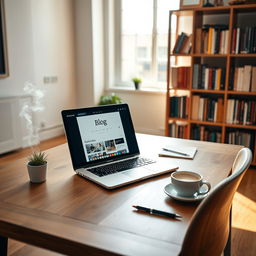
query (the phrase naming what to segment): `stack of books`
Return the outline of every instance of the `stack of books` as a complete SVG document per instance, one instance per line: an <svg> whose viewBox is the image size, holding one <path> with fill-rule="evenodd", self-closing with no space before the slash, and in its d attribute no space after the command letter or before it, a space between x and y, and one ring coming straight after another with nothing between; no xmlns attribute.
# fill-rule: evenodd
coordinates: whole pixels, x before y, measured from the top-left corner
<svg viewBox="0 0 256 256"><path fill-rule="evenodd" d="M224 104L223 105L224 99L221 97L217 98L205 97L206 96L193 95L192 98L193 105L192 114L192 120L208 121L213 122L222 122L223 118Z"/></svg>
<svg viewBox="0 0 256 256"><path fill-rule="evenodd" d="M172 121L170 122L169 123L169 135L170 137L181 138L187 138L188 130L188 124L187 122L177 121L176 122Z"/></svg>
<svg viewBox="0 0 256 256"><path fill-rule="evenodd" d="M233 54L237 54L241 53L243 54L252 53L256 53L256 26L248 26L244 28L234 28L233 30L232 43L231 47L231 51Z"/></svg>
<svg viewBox="0 0 256 256"><path fill-rule="evenodd" d="M170 117L179 118L187 118L188 114L188 97L186 96L174 96L170 97Z"/></svg>
<svg viewBox="0 0 256 256"><path fill-rule="evenodd" d="M189 54L191 50L191 47L192 35L187 35L186 33L182 32L178 37L176 41L172 52L174 53L172 54Z"/></svg>
<svg viewBox="0 0 256 256"><path fill-rule="evenodd" d="M231 78L229 84L229 90L239 91L256 92L256 66L246 65L242 67L235 67L231 69Z"/></svg>
<svg viewBox="0 0 256 256"><path fill-rule="evenodd" d="M252 125L256 124L256 101L250 100L248 100L228 99L227 103L227 107L226 122L229 124Z"/></svg>
<svg viewBox="0 0 256 256"><path fill-rule="evenodd" d="M191 132L191 138L195 140L208 141L212 142L216 142L221 143L221 132L217 130L211 129L207 127L203 126L193 126Z"/></svg>
<svg viewBox="0 0 256 256"><path fill-rule="evenodd" d="M193 69L193 79L192 88L195 89L217 90L224 90L225 86L225 78L226 73L224 68L214 67L210 67L206 64L194 64Z"/></svg>
<svg viewBox="0 0 256 256"><path fill-rule="evenodd" d="M201 28L197 28L196 31L196 46L195 51L196 53L215 54L227 54L228 52L228 46L229 34L228 25L222 24L216 24L214 25L210 24L206 24Z"/></svg>
<svg viewBox="0 0 256 256"><path fill-rule="evenodd" d="M228 131L227 134L227 142L230 144L242 145L249 148L250 148L253 152L254 150L255 132L250 132L232 131Z"/></svg>
<svg viewBox="0 0 256 256"><path fill-rule="evenodd" d="M190 75L191 67L174 67L172 68L171 69L171 87L169 88L178 89L188 89L189 87Z"/></svg>

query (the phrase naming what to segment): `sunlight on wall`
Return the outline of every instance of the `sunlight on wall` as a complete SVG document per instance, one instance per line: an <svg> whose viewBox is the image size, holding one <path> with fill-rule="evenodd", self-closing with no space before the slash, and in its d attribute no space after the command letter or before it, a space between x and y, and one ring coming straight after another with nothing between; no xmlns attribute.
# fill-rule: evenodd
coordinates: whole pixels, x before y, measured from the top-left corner
<svg viewBox="0 0 256 256"><path fill-rule="evenodd" d="M233 210L232 208L233 220L232 227L250 231L255 232L256 232L256 202L245 196L240 193L236 192L233 203Z"/></svg>

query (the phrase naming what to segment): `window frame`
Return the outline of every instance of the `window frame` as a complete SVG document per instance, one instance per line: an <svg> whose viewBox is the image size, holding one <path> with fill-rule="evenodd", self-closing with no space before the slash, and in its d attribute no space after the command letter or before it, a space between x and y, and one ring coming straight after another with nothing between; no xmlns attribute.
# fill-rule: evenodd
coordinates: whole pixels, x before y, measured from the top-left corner
<svg viewBox="0 0 256 256"><path fill-rule="evenodd" d="M105 48L106 52L105 57L105 69L106 73L105 77L106 85L107 89L134 89L133 85L131 81L122 81L121 77L122 57L122 0L109 0L104 2L104 21L106 46ZM158 62L158 46L157 19L158 11L157 6L158 0L153 0L153 16L152 39L152 56L151 60L152 70L152 83L143 83L142 90L159 91L165 91L167 81L163 82L159 82L157 78L158 74L158 64L162 64ZM166 68L167 66L167 61L168 57L166 60ZM157 84L156 86L152 86L152 84ZM162 87L158 85L162 83ZM168 49L168 42L166 46Z"/></svg>

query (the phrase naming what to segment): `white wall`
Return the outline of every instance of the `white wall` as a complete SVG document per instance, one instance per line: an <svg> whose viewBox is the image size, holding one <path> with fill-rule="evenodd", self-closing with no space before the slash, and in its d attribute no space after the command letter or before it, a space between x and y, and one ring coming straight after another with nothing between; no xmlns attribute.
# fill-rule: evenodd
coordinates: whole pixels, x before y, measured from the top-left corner
<svg viewBox="0 0 256 256"><path fill-rule="evenodd" d="M8 56L9 64L9 68L10 76L4 79L0 79L0 96L11 95L16 95L24 93L23 92L24 81L35 81L34 68L34 55L33 48L32 31L31 12L31 8L30 0L9 0L5 2L5 8L7 39Z"/></svg>
<svg viewBox="0 0 256 256"><path fill-rule="evenodd" d="M36 84L45 91L45 96L44 101L45 109L44 113L40 114L39 123L44 125L41 133L41 137L47 137L50 130L62 129L61 110L75 107L76 90L75 67L74 29L73 4L73 0L31 0L33 37L34 47L34 56ZM44 77L57 77L58 79L56 83L50 83L44 84Z"/></svg>
<svg viewBox="0 0 256 256"><path fill-rule="evenodd" d="M104 43L105 45L103 34L103 8L107 7L102 5L104 0L75 0L75 7L76 49L77 76L78 90L78 100L80 108L81 107L97 105L100 95L112 93L108 91L104 93L104 87L109 76L109 75L103 73L110 69L104 70L103 66L104 62ZM115 93L120 96L130 107L134 125L137 132L164 135L165 110L165 94L156 93L156 94L139 91L140 92L121 91L119 90ZM105 46L105 50L109 50L109 48Z"/></svg>
<svg viewBox="0 0 256 256"><path fill-rule="evenodd" d="M104 82L103 26L102 7L103 0L21 0L7 0L6 5L6 19L10 77L0 80L0 96L7 95L15 95L23 94L23 86L26 81L31 81L45 91L46 95L44 102L46 108L44 112L36 114L37 123L46 125L40 134L43 139L49 138L62 132L62 124L60 116L60 110L75 107L78 101L80 107L96 105L103 92ZM151 94L139 92L134 93L120 92L118 93L130 106L136 131L163 135L165 110L165 96L161 94ZM44 84L42 79L46 76L58 76L58 83Z"/></svg>
<svg viewBox="0 0 256 256"><path fill-rule="evenodd" d="M126 91L122 92L120 91L116 91L115 94L121 97L123 101L129 105L134 126L136 132L143 133L158 135L164 135L165 123L166 99L165 93L158 93L138 91Z"/></svg>
<svg viewBox="0 0 256 256"><path fill-rule="evenodd" d="M76 72L77 78L78 98L78 103L79 107L83 107L90 106L94 105L93 77L93 70L92 33L92 9L91 0L75 0L75 25L76 59L76 65L77 67Z"/></svg>
<svg viewBox="0 0 256 256"><path fill-rule="evenodd" d="M8 53L10 76L0 80L0 96L10 95L14 96L22 94L25 81L30 81L45 91L45 95L44 104L46 108L43 112L35 114L37 125L44 124L44 127L40 133L42 139L48 138L63 132L60 111L67 108L75 107L76 82L75 77L74 42L74 33L73 0L9 0L5 1ZM57 83L43 84L43 76L57 76L58 80Z"/></svg>
<svg viewBox="0 0 256 256"><path fill-rule="evenodd" d="M103 0L75 0L75 25L76 57L77 73L76 71L78 90L78 101L79 107L93 106L98 103L99 99L103 92L105 84L104 79L104 54L103 50L104 46L103 33Z"/></svg>

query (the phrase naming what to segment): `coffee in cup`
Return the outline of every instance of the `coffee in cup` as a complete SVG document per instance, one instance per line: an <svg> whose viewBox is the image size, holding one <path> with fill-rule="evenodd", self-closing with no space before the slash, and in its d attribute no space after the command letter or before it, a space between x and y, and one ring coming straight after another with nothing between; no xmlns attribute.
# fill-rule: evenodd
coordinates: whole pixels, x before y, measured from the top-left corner
<svg viewBox="0 0 256 256"><path fill-rule="evenodd" d="M205 181L201 175L197 173L188 171L176 171L178 172L173 172L171 175L171 181L178 195L187 197L191 197L197 195L203 195L209 192L211 188L211 186L209 182ZM204 185L205 185L209 188L207 190L202 192L200 188Z"/></svg>

